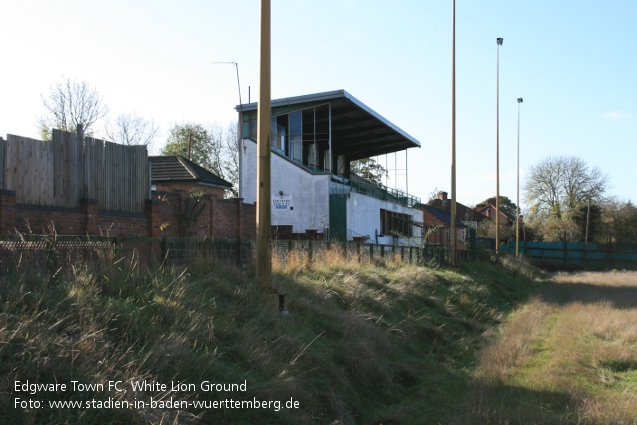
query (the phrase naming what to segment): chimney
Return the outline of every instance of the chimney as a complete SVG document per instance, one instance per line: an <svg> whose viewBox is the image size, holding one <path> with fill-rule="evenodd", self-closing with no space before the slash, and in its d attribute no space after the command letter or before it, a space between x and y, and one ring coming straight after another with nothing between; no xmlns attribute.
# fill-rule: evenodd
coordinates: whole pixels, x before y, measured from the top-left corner
<svg viewBox="0 0 637 425"><path fill-rule="evenodd" d="M438 199L445 201L447 200L447 197L448 193L443 191L439 191L441 192L438 192Z"/></svg>

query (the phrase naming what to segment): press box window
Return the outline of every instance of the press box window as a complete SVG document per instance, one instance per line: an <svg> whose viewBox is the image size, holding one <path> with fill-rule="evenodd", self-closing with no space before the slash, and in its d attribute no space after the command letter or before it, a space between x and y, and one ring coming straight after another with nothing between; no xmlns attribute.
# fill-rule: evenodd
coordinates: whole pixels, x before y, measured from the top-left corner
<svg viewBox="0 0 637 425"><path fill-rule="evenodd" d="M386 235L393 234L398 234L407 237L412 237L411 216L409 215L395 212L383 209L380 210L381 233Z"/></svg>

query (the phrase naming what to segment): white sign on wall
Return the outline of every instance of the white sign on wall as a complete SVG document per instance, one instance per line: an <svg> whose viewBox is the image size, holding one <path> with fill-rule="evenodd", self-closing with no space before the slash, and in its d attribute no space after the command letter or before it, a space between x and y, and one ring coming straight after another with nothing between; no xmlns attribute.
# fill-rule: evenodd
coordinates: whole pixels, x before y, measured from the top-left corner
<svg viewBox="0 0 637 425"><path fill-rule="evenodd" d="M287 195L283 194L285 195L273 195L272 198L273 206L278 210L291 210L292 204L292 196L288 194Z"/></svg>

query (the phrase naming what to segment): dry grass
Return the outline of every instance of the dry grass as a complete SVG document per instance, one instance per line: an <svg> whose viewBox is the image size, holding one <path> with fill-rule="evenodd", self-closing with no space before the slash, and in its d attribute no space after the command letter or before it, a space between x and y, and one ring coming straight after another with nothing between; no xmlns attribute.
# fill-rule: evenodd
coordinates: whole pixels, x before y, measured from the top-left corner
<svg viewBox="0 0 637 425"><path fill-rule="evenodd" d="M201 424L211 423L314 424L398 423L403 424L440 423L463 399L470 370L484 331L498 321L510 306L525 296L533 283L519 273L512 279L512 269L488 264L464 264L462 273L431 267L403 266L399 256L370 264L359 264L357 255L345 255L337 245L329 251L313 253L312 260L300 253L274 259L274 280L285 289L288 315L279 315L274 294L259 289L246 271L217 263L193 266L187 270L149 270L138 262L118 263L99 269L76 266L70 274L61 273L55 284L28 266L0 279L0 393L12 395L0 399L0 423ZM17 410L13 406L13 381L100 383L141 379L190 382L210 381L227 383L249 381L249 397L265 400L298 400L303 407L297 411L239 410L97 410ZM104 392L90 395L98 399L110 396L126 400L171 397L167 392L127 393ZM180 399L220 399L197 391L180 393ZM71 392L49 396L75 400L82 396Z"/></svg>
<svg viewBox="0 0 637 425"><path fill-rule="evenodd" d="M594 272L572 273L564 273L556 274L554 278L554 282L559 283L577 283L594 285L598 285L614 287L620 286L637 287L637 271L612 271L610 272Z"/></svg>
<svg viewBox="0 0 637 425"><path fill-rule="evenodd" d="M296 249L289 251L286 249L274 250L272 256L272 269L274 273L297 274L309 270L327 270L335 268L342 268L345 270L351 270L362 266L369 265L369 259L364 257L362 253L357 253L350 246L345 253L343 246L339 244L334 244L328 248L322 247L318 248L314 248L311 257L307 251ZM404 265L400 254L387 252L383 258L378 258L374 260L374 265L381 266L388 268L397 268Z"/></svg>
<svg viewBox="0 0 637 425"><path fill-rule="evenodd" d="M465 414L459 416L457 423L532 424L636 424L637 418L637 272L608 272L601 273L559 274L543 288L539 296L510 316L490 345L482 351L477 375L479 379L472 394Z"/></svg>
<svg viewBox="0 0 637 425"><path fill-rule="evenodd" d="M500 328L497 336L490 345L485 348L480 359L479 368L480 377L487 385L501 385L519 370L525 368L530 358L534 353L534 343L544 330L547 320L552 312L550 307L536 298L512 313L505 325Z"/></svg>

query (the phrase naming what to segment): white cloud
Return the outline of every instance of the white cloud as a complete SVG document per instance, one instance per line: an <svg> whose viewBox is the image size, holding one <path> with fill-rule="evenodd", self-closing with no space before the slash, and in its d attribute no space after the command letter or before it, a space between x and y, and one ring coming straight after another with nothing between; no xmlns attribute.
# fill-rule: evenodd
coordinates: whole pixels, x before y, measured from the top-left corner
<svg viewBox="0 0 637 425"><path fill-rule="evenodd" d="M620 111L611 111L603 115L603 118L610 119L610 120L619 121L626 120L630 118L630 115L622 112Z"/></svg>

